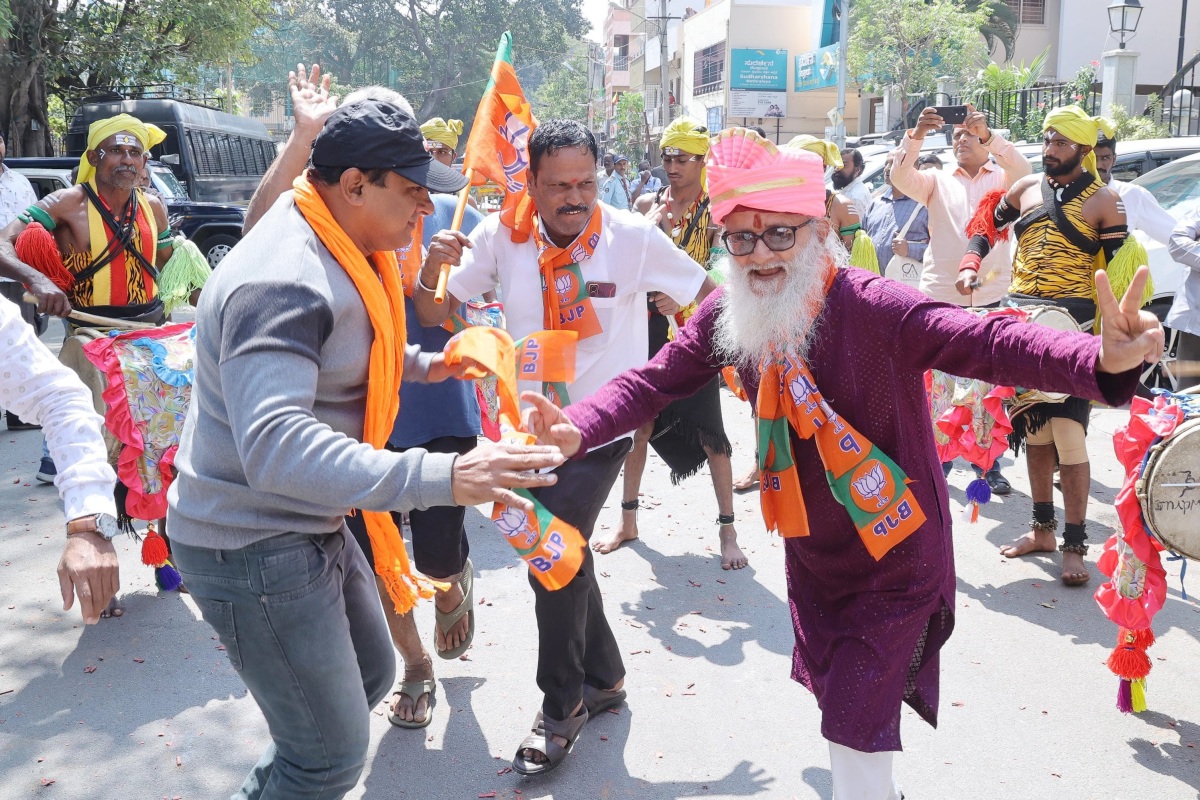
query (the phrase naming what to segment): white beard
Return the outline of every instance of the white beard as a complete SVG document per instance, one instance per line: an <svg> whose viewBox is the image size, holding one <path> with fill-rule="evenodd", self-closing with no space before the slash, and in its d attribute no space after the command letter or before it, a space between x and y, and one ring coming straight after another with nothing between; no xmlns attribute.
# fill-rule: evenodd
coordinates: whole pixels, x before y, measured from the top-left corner
<svg viewBox="0 0 1200 800"><path fill-rule="evenodd" d="M714 345L718 358L756 369L768 357L793 355L806 362L810 345L819 325L819 316L824 306L826 271L831 263L836 268L845 268L848 263L848 253L838 237L831 231L824 239L809 237L804 245L782 255L768 267L785 267L786 281L782 290L764 295L755 295L750 286L749 270L738 266L732 256L727 256L720 266L726 277L725 291L719 301L720 314L717 318Z"/></svg>

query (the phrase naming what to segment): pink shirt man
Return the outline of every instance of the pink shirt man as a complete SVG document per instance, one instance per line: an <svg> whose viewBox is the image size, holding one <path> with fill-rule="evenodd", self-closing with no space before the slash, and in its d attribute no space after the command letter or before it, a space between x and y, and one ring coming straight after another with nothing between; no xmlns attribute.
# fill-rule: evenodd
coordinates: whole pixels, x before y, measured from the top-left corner
<svg viewBox="0 0 1200 800"><path fill-rule="evenodd" d="M1008 141L993 130L989 139L975 146L984 148L996 161L986 160L973 176L960 165L952 174L939 170L918 171L915 167L922 143L910 130L901 140L898 150L902 154L892 169L891 179L896 187L928 208L930 243L925 253L920 290L932 298L962 306L983 306L995 303L1005 295L1010 284L1012 259L1011 241L1001 242L983 261L980 277L984 285L969 296L961 295L955 288L960 261L966 250L967 240L965 228L984 195L993 190L1009 188L1014 182L1032 171L1028 160Z"/></svg>

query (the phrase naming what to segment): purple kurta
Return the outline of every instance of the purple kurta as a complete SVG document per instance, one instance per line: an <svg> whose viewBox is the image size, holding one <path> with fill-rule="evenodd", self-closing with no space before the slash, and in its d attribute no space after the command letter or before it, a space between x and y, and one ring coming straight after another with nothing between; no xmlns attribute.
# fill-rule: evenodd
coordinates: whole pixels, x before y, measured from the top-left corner
<svg viewBox="0 0 1200 800"><path fill-rule="evenodd" d="M1138 382L1138 369L1117 376L1095 374L1100 341L1097 336L1065 333L1007 318L984 318L855 267L839 271L828 294L807 363L828 405L904 469L928 521L878 562L868 552L844 507L832 496L815 442L791 436L812 535L785 539L788 594L795 637L792 677L814 692L822 712L822 734L831 741L865 752L899 750L901 700L907 701L929 724L936 725L938 698L938 652L953 629L955 581L948 493L935 448L922 375L932 368L1001 385L1033 386L1119 405L1129 400ZM650 420L669 402L698 390L722 368L712 349L718 292L708 298L676 338L643 367L622 374L593 395L565 410L582 432L584 448L601 444ZM749 396L758 394L758 371L740 370Z"/></svg>

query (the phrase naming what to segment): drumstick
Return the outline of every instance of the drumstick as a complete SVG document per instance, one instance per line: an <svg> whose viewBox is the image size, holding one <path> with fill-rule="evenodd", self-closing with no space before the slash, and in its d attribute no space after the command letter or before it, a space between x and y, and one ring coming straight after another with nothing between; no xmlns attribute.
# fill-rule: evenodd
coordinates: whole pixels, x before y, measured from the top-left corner
<svg viewBox="0 0 1200 800"><path fill-rule="evenodd" d="M72 310L67 319L73 321L107 328L129 330L137 330L152 329L158 327L152 324L109 318ZM38 299L32 294L27 292L23 294L23 301L36 305Z"/></svg>

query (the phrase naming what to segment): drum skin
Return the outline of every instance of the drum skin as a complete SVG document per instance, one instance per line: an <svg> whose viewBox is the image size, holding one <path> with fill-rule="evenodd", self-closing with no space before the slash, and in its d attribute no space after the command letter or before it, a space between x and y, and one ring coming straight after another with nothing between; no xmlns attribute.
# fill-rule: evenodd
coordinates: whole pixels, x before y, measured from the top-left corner
<svg viewBox="0 0 1200 800"><path fill-rule="evenodd" d="M1152 447L1141 478L1136 485L1136 491L1147 525L1148 532L1168 548L1190 559L1200 560L1200 418L1191 418L1183 423L1167 438Z"/></svg>

